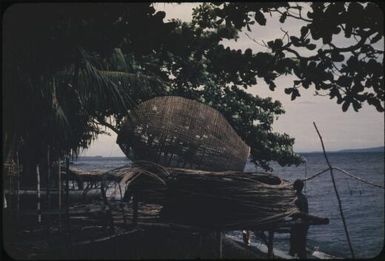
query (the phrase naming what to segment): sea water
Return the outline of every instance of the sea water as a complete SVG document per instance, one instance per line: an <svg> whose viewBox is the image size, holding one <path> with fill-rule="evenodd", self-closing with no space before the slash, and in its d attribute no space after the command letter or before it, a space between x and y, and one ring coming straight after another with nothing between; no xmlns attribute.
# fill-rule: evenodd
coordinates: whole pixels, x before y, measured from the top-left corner
<svg viewBox="0 0 385 261"><path fill-rule="evenodd" d="M369 258L377 256L384 247L384 190L360 182L338 172L334 171L337 188L340 195L343 210L353 248L356 258ZM317 249L321 252L338 257L349 258L350 252L343 226L338 205L331 178L330 173L326 172L320 176L308 181L304 189L309 203L309 212L313 215L329 218L330 222L328 225L310 226L308 233L308 239L307 244L310 249ZM384 185L384 153L328 153L329 159L333 167L341 168L356 176L377 184ZM292 182L296 179L308 177L327 168L326 162L322 153L305 153L301 155L306 159L306 163L296 167L280 167L277 163L272 163L273 174ZM101 158L80 158L73 163L78 168L91 170L96 169L108 170L131 163L126 158ZM288 252L290 234L274 234L274 246L278 249ZM241 238L241 231L233 231L228 234ZM253 165L247 164L246 169L253 170ZM258 241L257 237L252 236L253 241Z"/></svg>
<svg viewBox="0 0 385 261"><path fill-rule="evenodd" d="M333 171L345 218L354 253L357 258L368 258L376 256L380 253L384 245L384 189L362 183L337 171ZM310 214L330 218L330 225L311 226L308 232L308 242L310 246L317 247L323 252L342 257L350 257L350 252L345 233L335 192L333 186L330 171L306 183L305 193L308 199ZM356 176L380 185L384 186L384 153L327 153L332 166L343 169ZM315 153L303 155L307 163L297 167L289 167L283 168L275 165L275 173L281 177L291 181L305 177L305 167L307 167L307 177L328 167L322 153Z"/></svg>

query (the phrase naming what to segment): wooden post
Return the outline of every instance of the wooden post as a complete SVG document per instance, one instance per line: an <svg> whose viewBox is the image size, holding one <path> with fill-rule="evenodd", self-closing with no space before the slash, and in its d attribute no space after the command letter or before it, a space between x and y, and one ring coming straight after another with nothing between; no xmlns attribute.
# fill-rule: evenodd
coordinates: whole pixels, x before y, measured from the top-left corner
<svg viewBox="0 0 385 261"><path fill-rule="evenodd" d="M120 184L118 184L120 195L120 207L122 212L122 216L123 218L124 224L127 224L126 219L124 207L123 200L123 196Z"/></svg>
<svg viewBox="0 0 385 261"><path fill-rule="evenodd" d="M222 259L223 257L223 253L222 249L223 251L222 242L222 233L221 231L217 231L217 235L218 245L219 249L218 247L218 258Z"/></svg>
<svg viewBox="0 0 385 261"><path fill-rule="evenodd" d="M344 228L348 243L351 253L353 259L355 259L355 257L352 245L350 239L346 223L342 207L342 204L339 195L336 185L333 172L333 168L330 163L328 159L323 141L322 137L314 121L313 124L315 128L320 139L323 151L323 153L330 171L331 176L333 185L336 195L340 212L341 218L342 219Z"/></svg>
<svg viewBox="0 0 385 261"><path fill-rule="evenodd" d="M273 247L273 241L274 235L274 231L270 230L268 232L268 258L270 259L274 258Z"/></svg>
<svg viewBox="0 0 385 261"><path fill-rule="evenodd" d="M101 183L101 190L102 196L104 203L105 207L107 207L107 209L106 213L110 229L113 234L114 230L115 232L114 227L112 212L110 204L108 202L106 195L106 190L104 188L104 181L102 178Z"/></svg>
<svg viewBox="0 0 385 261"><path fill-rule="evenodd" d="M48 213L48 211L50 208L50 173L51 169L50 162L50 148L48 144L47 149L47 167L46 186L46 213L45 219L47 234L47 238L48 238L50 231L50 217Z"/></svg>
<svg viewBox="0 0 385 261"><path fill-rule="evenodd" d="M66 156L66 214L67 232L67 243L69 247L70 249L71 247L71 228L70 224L69 205L69 156Z"/></svg>
<svg viewBox="0 0 385 261"><path fill-rule="evenodd" d="M39 165L36 166L37 182L37 208L38 222L40 225L41 221L41 210L40 193L40 176Z"/></svg>
<svg viewBox="0 0 385 261"><path fill-rule="evenodd" d="M13 203L14 205L14 197L12 181L14 165L13 167L13 161L11 161L8 169L9 171L8 170L9 184L9 204L10 208L12 208L14 207Z"/></svg>
<svg viewBox="0 0 385 261"><path fill-rule="evenodd" d="M138 213L138 194L136 190L137 189L134 189L133 194L133 221L132 221L134 225L137 225Z"/></svg>
<svg viewBox="0 0 385 261"><path fill-rule="evenodd" d="M16 202L17 216L17 220L19 223L20 207L20 171L21 173L20 164L19 156L18 152L16 152L17 176L17 191Z"/></svg>
<svg viewBox="0 0 385 261"><path fill-rule="evenodd" d="M69 217L69 158L67 155L66 160L66 213L68 219Z"/></svg>
<svg viewBox="0 0 385 261"><path fill-rule="evenodd" d="M304 158L305 164L305 181L307 178L307 162L306 158ZM304 194L306 194L306 182L304 182Z"/></svg>
<svg viewBox="0 0 385 261"><path fill-rule="evenodd" d="M61 233L62 229L62 185L61 168L61 163L59 158L58 163L58 199L59 217L59 230Z"/></svg>
<svg viewBox="0 0 385 261"><path fill-rule="evenodd" d="M49 188L50 182L51 167L50 162L50 148L48 145L47 152L47 169L46 192L46 198L47 204L46 202L47 211L50 207L50 186Z"/></svg>

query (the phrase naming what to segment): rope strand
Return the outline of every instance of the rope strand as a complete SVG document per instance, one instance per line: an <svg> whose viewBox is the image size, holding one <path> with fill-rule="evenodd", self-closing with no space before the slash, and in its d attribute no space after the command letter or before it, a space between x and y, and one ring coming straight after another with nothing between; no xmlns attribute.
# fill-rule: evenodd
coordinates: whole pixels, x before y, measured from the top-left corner
<svg viewBox="0 0 385 261"><path fill-rule="evenodd" d="M340 171L336 173L341 173L349 176L363 183L380 188L384 189L384 186L379 185L366 180L358 177L340 168L336 167L332 167L331 169L332 169ZM311 180L325 173L330 170L330 168L328 168L319 172L308 178L304 179L301 180L305 182Z"/></svg>
<svg viewBox="0 0 385 261"><path fill-rule="evenodd" d="M333 169L337 170L344 174L349 176L357 180L366 184L374 186L380 188L384 189L384 186L379 185L363 179L355 176L344 170L336 167L333 167Z"/></svg>

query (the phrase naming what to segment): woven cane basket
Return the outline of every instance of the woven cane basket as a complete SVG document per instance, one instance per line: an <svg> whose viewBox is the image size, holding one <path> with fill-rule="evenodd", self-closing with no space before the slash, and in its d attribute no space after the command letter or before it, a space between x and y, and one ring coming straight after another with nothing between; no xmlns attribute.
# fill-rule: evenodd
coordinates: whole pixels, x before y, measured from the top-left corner
<svg viewBox="0 0 385 261"><path fill-rule="evenodd" d="M135 160L145 160L155 162L164 166L205 170L216 171L232 170L242 171L249 155L250 149L242 140L226 120L217 110L196 101L176 96L165 96L154 98L139 104L137 108L128 115L118 134L117 142L128 158Z"/></svg>

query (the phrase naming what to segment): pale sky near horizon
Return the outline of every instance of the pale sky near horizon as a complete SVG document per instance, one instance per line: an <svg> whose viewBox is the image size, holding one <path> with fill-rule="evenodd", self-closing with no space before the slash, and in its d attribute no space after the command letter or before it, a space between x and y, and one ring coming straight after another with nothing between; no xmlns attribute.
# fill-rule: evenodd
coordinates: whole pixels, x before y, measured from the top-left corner
<svg viewBox="0 0 385 261"><path fill-rule="evenodd" d="M293 76L281 76L276 82L277 87L275 91L270 91L262 79L257 79L258 83L246 91L264 97L270 97L281 102L286 113L280 116L273 124L273 130L282 133L286 133L295 138L294 150L298 152L321 151L320 141L311 122L315 121L323 137L327 151L346 149L375 147L384 145L384 113L377 112L375 108L365 103L360 111L356 112L350 108L347 112L342 112L341 105L337 104L335 100L331 100L326 96L314 96L314 88L300 90L301 96L294 101L290 101L290 95L284 94L284 88L291 87ZM283 36L281 29L294 33L299 31L301 24L296 20L288 18L285 24L279 23L276 17L268 18L266 26L259 26L248 32L249 36L259 42L272 40ZM82 152L82 156L93 156L98 155L107 156L124 156L116 142L116 136L113 132L111 136L101 135L93 143L90 148ZM187 22L192 20L192 8L200 3L185 3L179 4L171 3L158 3L154 5L157 10L166 12L166 19L177 18ZM223 44L232 48L244 50L249 47L254 53L258 51L268 51L251 40L242 32L236 42L224 41ZM384 42L382 41L375 47L383 49ZM343 41L336 39L337 43L344 45Z"/></svg>

